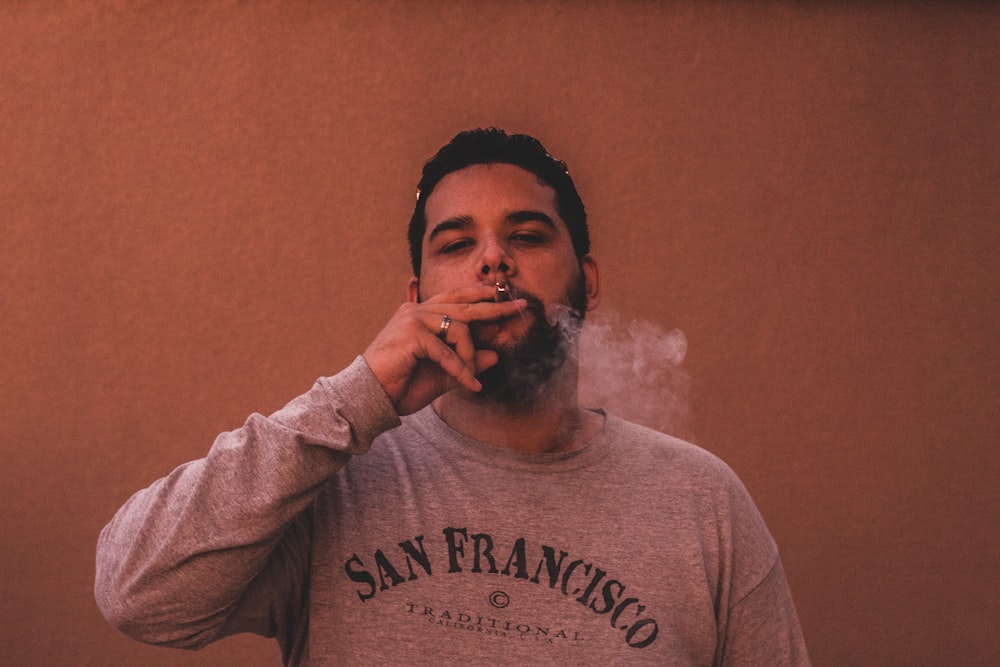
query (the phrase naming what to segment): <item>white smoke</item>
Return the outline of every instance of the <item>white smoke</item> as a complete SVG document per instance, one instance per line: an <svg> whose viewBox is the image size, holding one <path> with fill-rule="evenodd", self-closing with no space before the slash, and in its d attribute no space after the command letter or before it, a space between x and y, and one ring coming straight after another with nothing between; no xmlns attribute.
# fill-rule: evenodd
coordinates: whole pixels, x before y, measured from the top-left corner
<svg viewBox="0 0 1000 667"><path fill-rule="evenodd" d="M597 311L587 314L581 333L579 350L580 364L579 398L582 406L603 408L610 413L661 432L689 438L689 400L690 378L682 366L687 350L687 339L681 330L665 331L652 322L637 320L626 321L616 313Z"/></svg>

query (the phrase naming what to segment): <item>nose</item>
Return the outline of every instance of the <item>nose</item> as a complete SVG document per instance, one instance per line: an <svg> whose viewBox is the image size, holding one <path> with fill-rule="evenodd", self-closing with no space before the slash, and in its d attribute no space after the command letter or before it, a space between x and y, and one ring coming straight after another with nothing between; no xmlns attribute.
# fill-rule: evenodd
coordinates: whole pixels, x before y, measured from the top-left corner
<svg viewBox="0 0 1000 667"><path fill-rule="evenodd" d="M485 246L478 260L479 271L484 278L488 278L492 281L498 281L511 275L515 272L515 264L506 249L501 243L493 242Z"/></svg>

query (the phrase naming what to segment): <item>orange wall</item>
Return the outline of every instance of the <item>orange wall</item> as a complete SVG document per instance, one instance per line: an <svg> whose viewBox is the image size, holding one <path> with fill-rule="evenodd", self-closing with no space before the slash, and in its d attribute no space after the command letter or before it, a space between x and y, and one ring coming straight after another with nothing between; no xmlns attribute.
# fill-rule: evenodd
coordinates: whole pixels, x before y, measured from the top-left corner
<svg viewBox="0 0 1000 667"><path fill-rule="evenodd" d="M457 130L490 123L535 134L570 165L591 213L596 253L604 268L606 308L687 333L695 440L729 462L746 482L778 540L816 665L988 665L1000 663L1000 592L998 324L998 73L1000 11L985 4L875 3L424 2L360 3L4 3L0 10L0 496L0 663L16 665L274 665L278 651L267 641L240 636L193 656L134 644L103 623L91 599L96 533L131 492L206 450L217 432L240 425L250 411L270 411L358 354L402 299L407 270L403 230L421 163Z"/></svg>

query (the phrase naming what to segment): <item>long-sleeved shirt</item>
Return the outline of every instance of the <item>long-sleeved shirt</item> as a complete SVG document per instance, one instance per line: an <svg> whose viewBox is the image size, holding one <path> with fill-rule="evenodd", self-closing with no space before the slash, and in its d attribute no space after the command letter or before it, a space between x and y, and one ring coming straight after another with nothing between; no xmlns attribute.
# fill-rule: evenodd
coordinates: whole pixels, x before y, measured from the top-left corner
<svg viewBox="0 0 1000 667"><path fill-rule="evenodd" d="M360 357L341 374L327 378L271 416L252 415L241 428L220 435L205 458L184 465L131 498L102 532L98 548L96 598L104 616L125 633L146 642L193 649L243 630L277 638L286 665L380 664L807 665L809 660L776 546L742 484L723 462L698 447L601 413L605 427L581 449L562 454L527 454L482 443L451 430L430 407L401 419Z"/></svg>

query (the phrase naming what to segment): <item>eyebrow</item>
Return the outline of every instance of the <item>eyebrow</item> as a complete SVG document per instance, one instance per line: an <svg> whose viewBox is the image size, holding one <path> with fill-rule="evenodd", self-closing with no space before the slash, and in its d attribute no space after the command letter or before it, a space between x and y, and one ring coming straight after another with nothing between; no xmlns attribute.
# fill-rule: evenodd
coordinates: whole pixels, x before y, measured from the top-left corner
<svg viewBox="0 0 1000 667"><path fill-rule="evenodd" d="M533 210L519 210L509 213L505 218L505 222L514 224L528 222L539 222L553 230L557 229L557 225L549 215L541 211ZM466 229L474 223L472 217L463 215L447 219L437 224L428 235L427 243L431 242L437 236L446 231Z"/></svg>

